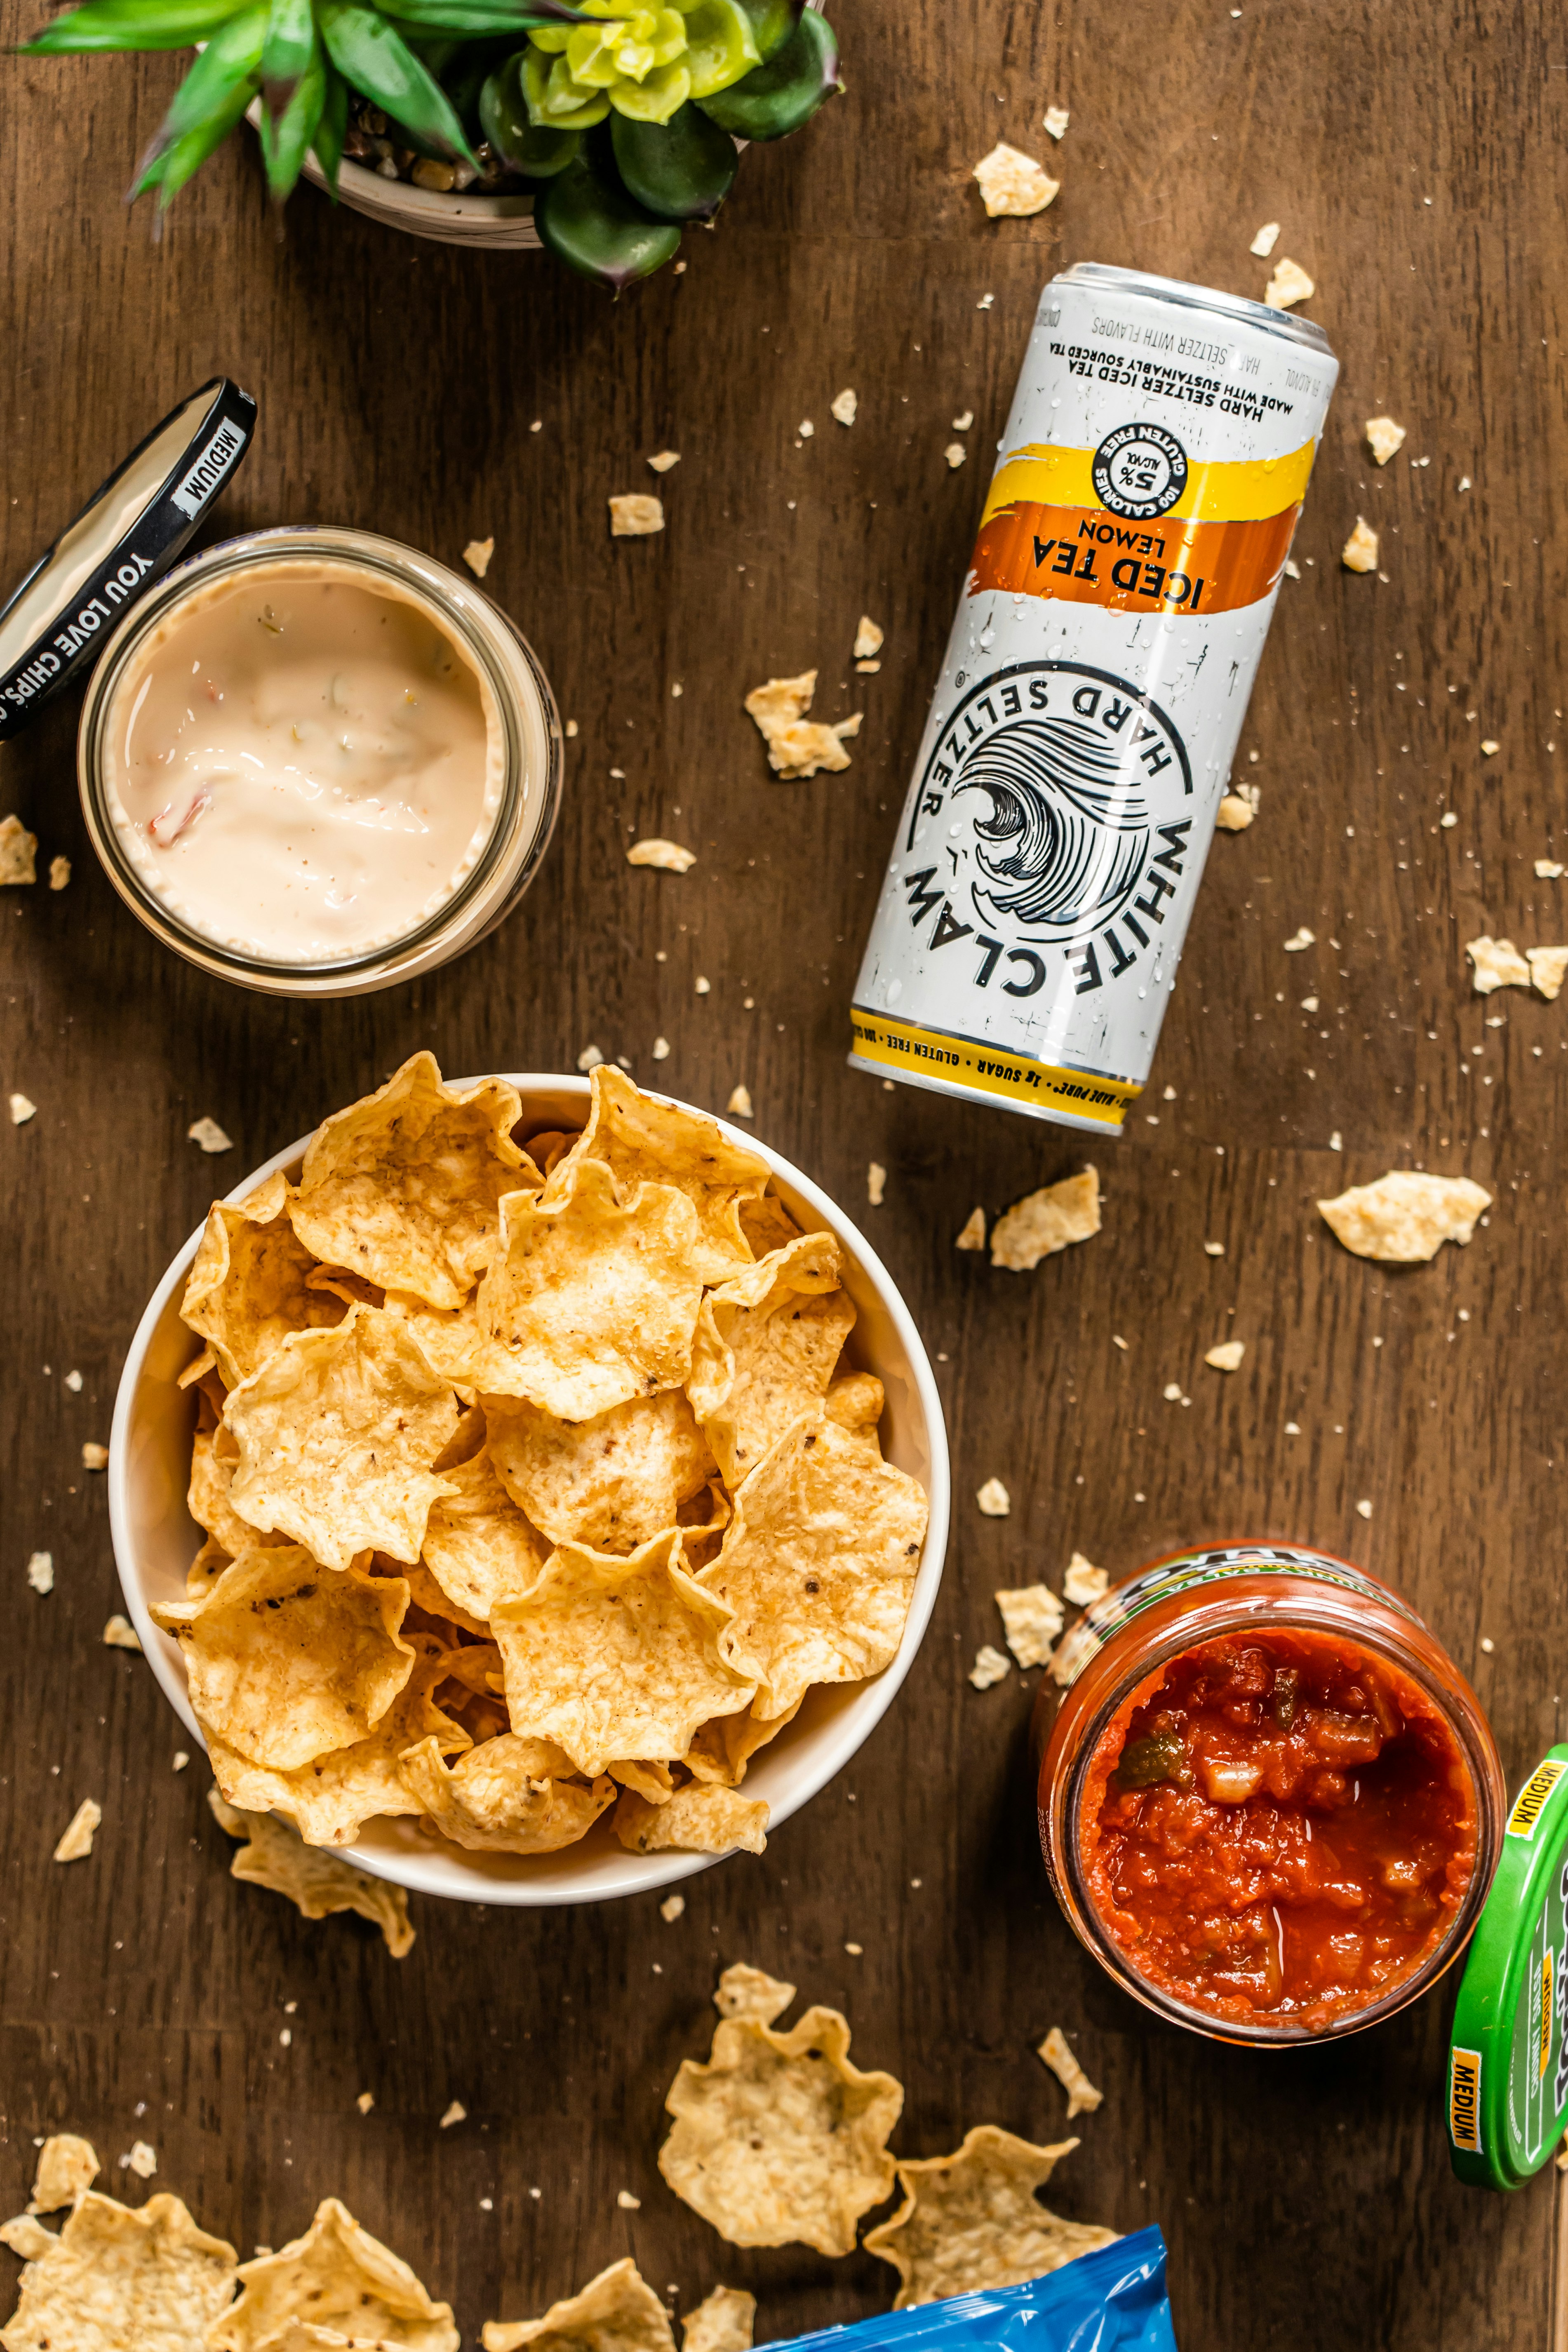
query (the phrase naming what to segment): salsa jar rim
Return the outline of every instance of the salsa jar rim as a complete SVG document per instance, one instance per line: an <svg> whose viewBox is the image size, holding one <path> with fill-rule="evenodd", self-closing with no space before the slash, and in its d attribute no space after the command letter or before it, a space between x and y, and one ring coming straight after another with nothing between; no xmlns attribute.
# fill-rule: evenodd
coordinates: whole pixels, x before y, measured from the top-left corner
<svg viewBox="0 0 1568 2352"><path fill-rule="evenodd" d="M1495 1741L1475 1692L1409 1602L1373 1572L1314 1548L1310 1556L1344 1570L1371 1591L1363 1598L1341 1584L1261 1567L1257 1577L1230 1573L1211 1600L1184 1588L1115 1625L1063 1692L1054 1723L1045 1727L1049 1676L1037 1696L1033 1746L1037 1763L1037 1807L1042 1852L1053 1890L1074 1934L1123 1990L1162 2019L1209 2038L1248 2047L1282 2049L1317 2046L1375 2026L1423 1996L1462 1954L1475 1929L1496 1869L1507 1808L1506 1785ZM1162 1668L1212 1640L1269 1630L1322 1634L1379 1657L1415 1683L1441 1715L1469 1777L1476 1814L1476 1854L1464 1897L1445 1936L1413 1972L1379 1997L1320 2026L1241 2024L1177 2000L1139 1972L1105 1926L1085 1881L1079 1826L1085 1782L1100 1741L1133 1691ZM1203 1553L1170 1553L1136 1570L1103 1597L1108 1601L1152 1570ZM1300 1548L1262 1543L1225 1549L1278 1557Z"/></svg>

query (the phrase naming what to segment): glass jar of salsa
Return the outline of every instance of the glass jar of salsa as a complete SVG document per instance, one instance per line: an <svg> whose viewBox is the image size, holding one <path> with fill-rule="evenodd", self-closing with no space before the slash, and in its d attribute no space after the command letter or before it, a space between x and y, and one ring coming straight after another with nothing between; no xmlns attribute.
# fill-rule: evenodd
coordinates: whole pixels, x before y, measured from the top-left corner
<svg viewBox="0 0 1568 2352"><path fill-rule="evenodd" d="M1047 1738L1047 1679L1036 1706L1039 1834L1053 1885L1075 1933L1122 1987L1156 2013L1200 2032L1245 2043L1288 2044L1363 2029L1416 2000L1461 1952L1475 1925L1496 1864L1507 1800L1498 1752L1476 1696L1413 1610L1377 1577L1324 1553L1269 1544L1186 1551L1142 1570L1096 1601L1067 1637L1055 1671L1071 1675Z"/></svg>

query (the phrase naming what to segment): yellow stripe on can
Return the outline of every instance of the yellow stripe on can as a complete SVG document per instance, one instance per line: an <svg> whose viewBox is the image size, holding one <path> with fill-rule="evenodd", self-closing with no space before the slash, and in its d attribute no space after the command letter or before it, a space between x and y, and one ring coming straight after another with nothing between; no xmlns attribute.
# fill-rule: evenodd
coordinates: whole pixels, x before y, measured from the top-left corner
<svg viewBox="0 0 1568 2352"><path fill-rule="evenodd" d="M1093 1073L1052 1066L978 1042L854 1007L853 1013L854 1053L858 1058L907 1074L924 1069L957 1089L1060 1111L1118 1131L1142 1087Z"/></svg>
<svg viewBox="0 0 1568 2352"><path fill-rule="evenodd" d="M1304 496L1316 448L1315 439L1275 459L1211 461L1193 467L1181 498L1159 519L1217 522L1267 519L1299 505ZM1005 457L993 478L981 526L995 513L1022 502L1088 509L1103 507L1092 480L1096 450L1030 443Z"/></svg>

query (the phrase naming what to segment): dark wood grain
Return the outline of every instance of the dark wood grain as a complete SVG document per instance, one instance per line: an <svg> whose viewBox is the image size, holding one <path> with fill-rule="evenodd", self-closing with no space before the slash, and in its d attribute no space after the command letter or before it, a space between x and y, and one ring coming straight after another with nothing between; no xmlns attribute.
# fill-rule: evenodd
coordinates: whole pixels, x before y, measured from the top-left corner
<svg viewBox="0 0 1568 2352"><path fill-rule="evenodd" d="M160 246L118 195L174 76L172 60L5 61L0 177L0 574L15 579L95 482L180 394L221 368L259 396L261 432L214 530L322 519L363 522L454 561L470 535L496 537L489 585L537 646L577 733L558 836L538 887L499 936L434 980L358 1003L299 1009L205 982L153 946L97 871L76 808L70 703L0 754L0 799L75 864L70 888L4 893L2 1074L39 1112L2 1137L7 1264L0 1543L0 2206L22 2204L38 2133L83 2129L114 2168L137 2136L209 2228L277 2244L334 2191L455 2303L464 2328L538 2311L625 2251L688 2306L720 2278L757 2290L765 2337L885 2307L891 2273L871 2258L735 2252L661 2188L654 2165L665 2085L708 2036L715 1968L747 1957L848 2010L858 2056L905 2081L904 2153L938 2153L981 2120L1054 2138L1064 2103L1028 2045L1059 2021L1107 2094L1055 2198L1074 2217L1166 2229L1183 2352L1358 2343L1398 2352L1484 2352L1545 2342L1551 2192L1490 2200L1449 2179L1439 2094L1447 1994L1352 2045L1303 2057L1249 2057L1162 2030L1118 1995L1068 1937L1039 1869L1024 1749L1029 1676L977 1696L963 1678L1000 1583L1058 1575L1074 1545L1118 1573L1184 1540L1260 1531L1343 1548L1402 1586L1478 1684L1515 1779L1559 1730L1563 1675L1563 1171L1568 1004L1468 993L1461 942L1483 928L1532 945L1564 936L1566 885L1536 881L1533 857L1568 855L1563 570L1565 47L1560 20L1485 0L1142 2L870 1L844 23L850 93L798 142L747 156L735 201L689 261L615 305L531 257L450 255L300 196L276 236L253 152L235 143L183 198ZM450 1070L570 1067L589 1041L649 1076L655 1034L672 1041L659 1082L715 1108L744 1080L763 1133L855 1208L872 1156L889 1170L886 1205L862 1213L940 1360L960 1501L942 1603L903 1696L851 1769L769 1846L697 1878L673 1927L652 1902L520 1916L415 1904L419 1941L401 1965L353 1920L314 1926L226 1875L228 1853L146 1665L98 1640L118 1596L102 1488L77 1468L82 1438L104 1437L121 1360L143 1300L209 1196L427 1042ZM1243 746L1261 818L1215 848L1144 1113L1101 1154L1105 1233L1024 1278L951 1248L963 1218L1081 1164L1073 1137L848 1073L847 997L1039 283L1065 260L1097 257L1258 293L1252 231L1275 217L1344 371ZM1471 1249L1407 1273L1352 1261L1316 1219L1315 1197L1403 1163L1477 1175L1499 1196ZM774 783L740 698L764 676L820 667L819 715L868 714L847 774ZM999 134L1038 154L1049 100L1071 105L1058 205L1030 223L986 223L967 171ZM611 543L604 502L675 446L662 539ZM626 868L624 845L658 830L699 848L684 881ZM90 1863L55 1868L53 1842L84 1793L106 1816ZM1382 530L1386 583L1342 573L1336 552L1359 511ZM1386 406L1411 437L1380 473L1359 434ZM879 677L848 666L860 611L889 631ZM972 1495L994 1473L1012 1489L1011 1518L982 1520ZM208 1112L236 1142L215 1164L184 1139ZM1204 1369L1203 1349L1231 1334L1248 1344L1234 1379ZM57 1590L39 1600L22 1574L33 1548L54 1550ZM971 462L951 474L941 451L969 407ZM861 404L848 433L827 412L846 383Z"/></svg>

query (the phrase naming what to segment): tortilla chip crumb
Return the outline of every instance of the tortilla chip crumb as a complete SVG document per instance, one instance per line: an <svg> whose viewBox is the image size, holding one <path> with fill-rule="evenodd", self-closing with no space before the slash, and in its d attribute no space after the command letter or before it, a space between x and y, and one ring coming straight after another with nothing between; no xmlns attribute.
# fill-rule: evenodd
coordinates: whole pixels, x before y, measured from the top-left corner
<svg viewBox="0 0 1568 2352"><path fill-rule="evenodd" d="M11 814L0 821L0 885L32 885L36 880L37 836L26 828L16 815Z"/></svg>
<svg viewBox="0 0 1568 2352"><path fill-rule="evenodd" d="M1531 968L1510 940L1495 940L1484 934L1465 943L1465 952L1473 964L1474 992L1484 996L1503 986L1531 987Z"/></svg>
<svg viewBox="0 0 1568 2352"><path fill-rule="evenodd" d="M1281 258L1275 266L1265 292L1264 300L1268 307L1285 310L1312 296L1315 290L1314 281L1300 265L1289 258Z"/></svg>
<svg viewBox="0 0 1568 2352"><path fill-rule="evenodd" d="M29 1556L26 1570L27 1582L33 1591L42 1595L51 1592L54 1586L55 1576L52 1554L46 1550L37 1550Z"/></svg>
<svg viewBox="0 0 1568 2352"><path fill-rule="evenodd" d="M1245 1343L1238 1340L1229 1340L1215 1345L1206 1351L1204 1360L1208 1366L1223 1372L1233 1372L1239 1368L1245 1354Z"/></svg>
<svg viewBox="0 0 1568 2352"><path fill-rule="evenodd" d="M1019 1666L1025 1668L1048 1664L1055 1642L1063 1628L1064 1612L1060 1599L1042 1583L1024 1587L998 1590L993 1595L1002 1619L1006 1644Z"/></svg>
<svg viewBox="0 0 1568 2352"><path fill-rule="evenodd" d="M374 2095L368 2090L357 2095L355 2105L362 2116L370 2113L375 2105Z"/></svg>
<svg viewBox="0 0 1568 2352"><path fill-rule="evenodd" d="M1012 1670L1012 1661L991 1644L984 1644L977 1652L968 1679L976 1689L984 1691L1004 1679Z"/></svg>
<svg viewBox="0 0 1568 2352"><path fill-rule="evenodd" d="M484 580L494 551L495 542L493 536L481 541L478 540L468 541L463 551L463 559L479 579Z"/></svg>
<svg viewBox="0 0 1568 2352"><path fill-rule="evenodd" d="M1234 833L1247 829L1254 821L1254 811L1249 802L1237 794L1228 793L1221 798L1216 814L1216 825L1220 829Z"/></svg>
<svg viewBox="0 0 1568 2352"><path fill-rule="evenodd" d="M439 2118L438 2127L444 2130L451 2127L467 2119L468 2112L465 2105L454 2097Z"/></svg>
<svg viewBox="0 0 1568 2352"><path fill-rule="evenodd" d="M991 1237L991 1265L1016 1271L1032 1270L1044 1257L1092 1236L1102 1228L1097 1169L1089 1163L1080 1174L1037 1191L1013 1205L995 1222Z"/></svg>
<svg viewBox="0 0 1568 2352"><path fill-rule="evenodd" d="M1109 1578L1107 1571L1093 1565L1080 1551L1073 1550L1064 1580L1065 1598L1073 1604L1086 1607L1103 1595L1108 1589Z"/></svg>
<svg viewBox="0 0 1568 2352"><path fill-rule="evenodd" d="M750 2352L753 2341L756 2299L751 2294L721 2285L714 2288L699 2306L682 2319L682 2352Z"/></svg>
<svg viewBox="0 0 1568 2352"><path fill-rule="evenodd" d="M680 462L680 454L668 449L664 449L649 457L647 462L651 469L661 475L667 473Z"/></svg>
<svg viewBox="0 0 1568 2352"><path fill-rule="evenodd" d="M852 388L847 388L838 393L830 404L830 412L836 420L846 427L852 426L855 422L858 410L858 395Z"/></svg>
<svg viewBox="0 0 1568 2352"><path fill-rule="evenodd" d="M659 1905L659 1915L666 1924L672 1924L683 1916L686 1906L686 1898L677 1892Z"/></svg>
<svg viewBox="0 0 1568 2352"><path fill-rule="evenodd" d="M1301 926L1293 936L1283 943L1285 952L1300 952L1316 943L1316 935L1307 926Z"/></svg>
<svg viewBox="0 0 1568 2352"><path fill-rule="evenodd" d="M1351 1188L1334 1199L1318 1201L1319 1211L1342 1244L1356 1255L1394 1263L1419 1263L1430 1261L1447 1240L1464 1247L1470 1242L1478 1218L1490 1206L1492 1196L1472 1180L1410 1171L1391 1171L1370 1185Z"/></svg>
<svg viewBox="0 0 1568 2352"><path fill-rule="evenodd" d="M1068 109L1057 105L1047 107L1043 117L1043 126L1052 138L1059 142L1068 130L1070 121L1070 114Z"/></svg>
<svg viewBox="0 0 1568 2352"><path fill-rule="evenodd" d="M1010 1498L1008 1491L999 1478L992 1476L977 1490L976 1502L982 1514L991 1517L1001 1517L1010 1515Z"/></svg>
<svg viewBox="0 0 1568 2352"><path fill-rule="evenodd" d="M1060 182L1051 180L1037 161L1005 142L1000 142L972 169L989 217L1037 215L1052 203L1059 191Z"/></svg>
<svg viewBox="0 0 1568 2352"><path fill-rule="evenodd" d="M94 1835L102 1820L101 1809L96 1801L89 1798L83 1800L54 1849L53 1858L56 1863L65 1864L87 1857L91 1853Z"/></svg>
<svg viewBox="0 0 1568 2352"><path fill-rule="evenodd" d="M1068 2095L1067 2119L1069 2123L1080 2113L1093 2113L1102 2103L1103 2094L1090 2082L1069 2046L1060 2028L1053 2027L1037 2048L1037 2055L1057 2077Z"/></svg>
<svg viewBox="0 0 1568 2352"><path fill-rule="evenodd" d="M660 1035L656 1037L651 1049L651 1057L656 1061L661 1061L668 1056L671 1049L667 1039Z"/></svg>
<svg viewBox="0 0 1568 2352"><path fill-rule="evenodd" d="M26 1122L36 1116L37 1106L22 1092L12 1092L8 1097L9 1113L13 1124L18 1126Z"/></svg>
<svg viewBox="0 0 1568 2352"><path fill-rule="evenodd" d="M967 451L965 446L958 441L954 441L946 446L943 453L945 460L950 469L956 470L966 462Z"/></svg>
<svg viewBox="0 0 1568 2352"><path fill-rule="evenodd" d="M1342 550L1342 565L1353 572L1366 574L1377 569L1379 547L1378 535L1359 514L1355 527Z"/></svg>
<svg viewBox="0 0 1568 2352"><path fill-rule="evenodd" d="M1568 947L1559 946L1527 950L1527 958L1533 987L1546 999L1554 1000L1561 992L1568 967Z"/></svg>
<svg viewBox="0 0 1568 2352"><path fill-rule="evenodd" d="M1381 415L1365 420L1364 430L1367 443L1374 460L1380 467L1387 464L1406 439L1406 430L1389 415Z"/></svg>
<svg viewBox="0 0 1568 2352"><path fill-rule="evenodd" d="M231 1139L211 1117L203 1117L191 1124L187 1130L187 1139L196 1143L203 1153L218 1154L233 1149Z"/></svg>
<svg viewBox="0 0 1568 2352"><path fill-rule="evenodd" d="M109 1459L109 1448L99 1442L88 1441L83 1443L81 1449L81 1461L83 1468L91 1473L100 1473L107 1469Z"/></svg>
<svg viewBox="0 0 1568 2352"><path fill-rule="evenodd" d="M1256 257L1266 258L1270 257L1280 233L1281 224L1278 222L1270 222L1262 226L1257 232L1249 247L1249 251Z"/></svg>
<svg viewBox="0 0 1568 2352"><path fill-rule="evenodd" d="M986 1219L984 1208L976 1206L955 1238L954 1246L963 1251L983 1251L986 1244Z"/></svg>
<svg viewBox="0 0 1568 2352"><path fill-rule="evenodd" d="M808 720L805 716L814 698L817 671L813 669L792 678L772 678L745 697L744 707L764 737L770 767L785 781L814 776L822 767L837 772L849 766L849 755L844 748L844 739L858 734L863 714L855 713L848 719L830 725Z"/></svg>
<svg viewBox="0 0 1568 2352"><path fill-rule="evenodd" d="M858 661L870 658L879 652L885 641L885 632L876 622L863 614L859 620L852 652Z"/></svg>
<svg viewBox="0 0 1568 2352"><path fill-rule="evenodd" d="M748 1088L742 1084L737 1084L732 1089L726 1106L727 1115L751 1119L754 1116L752 1099Z"/></svg>
<svg viewBox="0 0 1568 2352"><path fill-rule="evenodd" d="M1364 1520L1370 1521L1373 1516L1373 1505L1370 1499L1357 1500L1355 1507L1356 1514Z"/></svg>
<svg viewBox="0 0 1568 2352"><path fill-rule="evenodd" d="M587 1074L603 1064L605 1057L596 1045L591 1042L581 1050L576 1060L576 1067L580 1073Z"/></svg>
<svg viewBox="0 0 1568 2352"><path fill-rule="evenodd" d="M1479 748L1484 757L1494 757L1501 748L1499 740L1492 739L1482 740Z"/></svg>
<svg viewBox="0 0 1568 2352"><path fill-rule="evenodd" d="M670 840L661 837L649 837L634 843L626 853L627 863L639 867L650 867L679 874L685 874L696 861L696 853Z"/></svg>
<svg viewBox="0 0 1568 2352"><path fill-rule="evenodd" d="M869 1163L868 1170L868 1200L870 1206L878 1206L883 1203L887 1173L886 1168L874 1160Z"/></svg>
<svg viewBox="0 0 1568 2352"><path fill-rule="evenodd" d="M619 2209L626 2210L637 2210L641 2209L641 2200L630 2191L623 2189L617 2193L616 2203Z"/></svg>
<svg viewBox="0 0 1568 2352"><path fill-rule="evenodd" d="M101 1638L105 1645L142 1653L142 1645L140 1637L125 1617L120 1613L114 1613L109 1618L105 1624Z"/></svg>
<svg viewBox="0 0 1568 2352"><path fill-rule="evenodd" d="M1561 878L1566 869L1563 862L1545 858L1537 858L1532 865L1536 878L1552 879Z"/></svg>
<svg viewBox="0 0 1568 2352"><path fill-rule="evenodd" d="M48 887L53 893L64 890L69 884L72 869L70 860L62 855L54 856L50 864Z"/></svg>
<svg viewBox="0 0 1568 2352"><path fill-rule="evenodd" d="M662 501L656 496L643 492L611 496L608 500L612 536L638 536L654 534L665 530L665 519Z"/></svg>
<svg viewBox="0 0 1568 2352"><path fill-rule="evenodd" d="M131 2170L139 2179L145 2179L155 2176L158 2168L155 2149L142 2139L133 2142L132 2148L119 2158L119 2168Z"/></svg>

